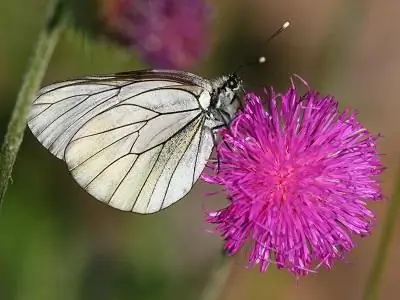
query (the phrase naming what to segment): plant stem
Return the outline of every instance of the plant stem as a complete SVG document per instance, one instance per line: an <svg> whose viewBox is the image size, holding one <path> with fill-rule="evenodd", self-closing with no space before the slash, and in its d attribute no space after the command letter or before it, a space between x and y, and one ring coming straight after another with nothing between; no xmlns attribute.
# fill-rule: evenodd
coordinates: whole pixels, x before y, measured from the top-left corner
<svg viewBox="0 0 400 300"><path fill-rule="evenodd" d="M31 59L29 66L24 77L22 86L18 94L16 102L0 152L0 208L6 192L18 151L22 141L28 118L32 102L44 76L48 65L65 24L65 20L63 12L63 0L53 0L50 4L48 17L37 42L34 55Z"/></svg>
<svg viewBox="0 0 400 300"><path fill-rule="evenodd" d="M200 298L202 300L218 300L221 295L230 273L233 265L233 259L224 253L223 253L217 264L214 268L212 272L211 276L206 285Z"/></svg>
<svg viewBox="0 0 400 300"><path fill-rule="evenodd" d="M373 261L373 264L364 288L364 293L362 299L367 300L379 299L379 292L380 284L384 269L390 244L393 238L396 225L397 218L399 214L400 206L400 177L395 192L388 208L380 239L377 252Z"/></svg>

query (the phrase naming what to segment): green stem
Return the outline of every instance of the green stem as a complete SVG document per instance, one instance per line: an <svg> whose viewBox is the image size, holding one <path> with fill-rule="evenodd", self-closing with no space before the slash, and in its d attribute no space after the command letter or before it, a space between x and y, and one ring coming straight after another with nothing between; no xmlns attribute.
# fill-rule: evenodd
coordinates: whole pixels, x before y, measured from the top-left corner
<svg viewBox="0 0 400 300"><path fill-rule="evenodd" d="M227 281L233 265L233 259L224 253L223 252L222 256L212 272L211 276L200 298L202 300L218 300L221 295Z"/></svg>
<svg viewBox="0 0 400 300"><path fill-rule="evenodd" d="M63 4L62 0L53 0L50 4L47 21L41 33L37 42L34 55L31 59L30 64L24 77L23 83L18 95L16 102L0 152L0 205L1 207L5 195L19 148L21 144L26 126L29 113L31 108L31 104L45 74L48 65L65 24L65 20L62 8Z"/></svg>
<svg viewBox="0 0 400 300"><path fill-rule="evenodd" d="M390 244L393 238L396 225L397 218L399 214L400 206L400 184L397 184L396 190L390 203L382 230L382 234L379 243L377 252L374 259L373 264L367 279L364 289L364 293L362 299L367 300L379 299L379 292L380 284L388 254ZM400 178L398 180L400 183Z"/></svg>

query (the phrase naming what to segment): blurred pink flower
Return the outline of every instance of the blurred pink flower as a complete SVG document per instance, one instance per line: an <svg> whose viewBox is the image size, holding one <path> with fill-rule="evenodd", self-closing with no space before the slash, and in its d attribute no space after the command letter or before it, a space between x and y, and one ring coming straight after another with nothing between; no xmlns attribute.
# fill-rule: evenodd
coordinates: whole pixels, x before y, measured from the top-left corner
<svg viewBox="0 0 400 300"><path fill-rule="evenodd" d="M219 163L210 163L211 173L202 177L206 182L224 186L230 200L228 207L207 214L208 222L215 224L225 240L226 252L235 255L248 239L251 249L249 260L250 265L259 264L261 271L266 271L271 263L299 275L305 275L323 265L330 268L334 260L343 258L343 254L354 247L350 234L364 236L369 234L374 215L366 206L367 200L382 200L381 188L376 177L383 169L376 148L376 137L360 124L355 113L347 110L342 113L338 113L338 102L332 96L322 96L311 89L302 97L293 85L285 94L277 94L272 90L267 95L266 112L259 97L253 94L246 94L246 107L234 120L229 129L221 130L222 139L217 148Z"/></svg>
<svg viewBox="0 0 400 300"><path fill-rule="evenodd" d="M103 15L106 23L112 35L118 39L124 45L135 47L144 59L154 67L159 68L163 68L186 69L193 65L206 53L210 43L208 32L211 10L204 1L200 0L102 0L103 4Z"/></svg>

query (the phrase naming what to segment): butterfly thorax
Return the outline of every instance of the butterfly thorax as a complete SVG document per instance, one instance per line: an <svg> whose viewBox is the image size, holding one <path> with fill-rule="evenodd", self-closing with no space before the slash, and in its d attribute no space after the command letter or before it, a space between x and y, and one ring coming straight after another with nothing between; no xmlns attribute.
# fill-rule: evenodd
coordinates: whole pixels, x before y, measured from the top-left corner
<svg viewBox="0 0 400 300"><path fill-rule="evenodd" d="M213 90L211 95L211 99L209 109L209 113L211 117L218 121L228 124L234 116L239 108L240 104L240 97L242 84L242 80L235 74L232 74L228 76L223 76L217 79L212 82Z"/></svg>

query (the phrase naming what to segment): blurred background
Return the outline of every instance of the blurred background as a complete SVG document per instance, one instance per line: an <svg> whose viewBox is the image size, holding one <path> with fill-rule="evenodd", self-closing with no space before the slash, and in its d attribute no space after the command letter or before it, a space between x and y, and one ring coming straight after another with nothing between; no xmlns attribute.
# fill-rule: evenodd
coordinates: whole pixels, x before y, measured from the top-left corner
<svg viewBox="0 0 400 300"><path fill-rule="evenodd" d="M382 177L384 192L388 200L370 206L377 215L377 224L372 235L364 239L356 238L357 248L331 270L321 270L297 281L292 274L272 268L261 275L256 268L247 270L244 254L236 257L233 270L220 298L232 300L252 299L361 299L362 291L376 248L386 210L396 183L400 145L399 97L400 77L400 2L393 0L308 0L296 1L286 0L208 1L204 15L199 16L199 21L209 24L195 30L196 34L182 49L168 48L165 53L181 52L189 59L162 61L162 56L148 56L141 36L123 35L126 23L118 23L117 0L93 0L81 2L74 0L72 7L82 5L77 24L93 22L91 33L85 34L69 29L64 33L47 71L44 84L77 76L130 70L159 65L185 69L210 78L229 73L245 61L266 55L267 64L247 69L243 77L247 90L262 91L263 86L274 85L279 91L287 87L290 74L300 74L313 88L336 96L343 107L351 106L358 110L360 119L373 133L381 133L380 148L387 170ZM204 197L211 187L199 181L186 198L168 209L156 214L145 216L117 211L93 199L74 182L65 165L54 157L27 131L14 170L12 180L0 216L0 300L134 299L147 300L198 299L221 252L222 242L219 236L208 232L212 228L204 222L204 208L223 207L226 203L221 195ZM0 1L0 140L3 138L28 61L45 20L47 0ZM380 299L397 299L400 292L400 232L398 224L382 282ZM286 32L267 45L266 39L288 19L292 25ZM108 28L108 36L90 38L101 27L96 27L99 20ZM131 0L139 5L145 1ZM182 30L181 23L175 27Z"/></svg>

